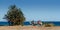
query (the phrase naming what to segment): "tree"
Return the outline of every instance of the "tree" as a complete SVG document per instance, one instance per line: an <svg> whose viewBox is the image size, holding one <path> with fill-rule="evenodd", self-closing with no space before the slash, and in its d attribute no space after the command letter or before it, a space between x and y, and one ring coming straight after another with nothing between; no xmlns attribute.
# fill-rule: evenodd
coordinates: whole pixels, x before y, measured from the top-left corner
<svg viewBox="0 0 60 30"><path fill-rule="evenodd" d="M16 7L16 5L11 5L9 9L9 10L5 16L6 17L4 18L8 20L9 25L23 25L23 23L25 20L24 14L22 13L21 9Z"/></svg>

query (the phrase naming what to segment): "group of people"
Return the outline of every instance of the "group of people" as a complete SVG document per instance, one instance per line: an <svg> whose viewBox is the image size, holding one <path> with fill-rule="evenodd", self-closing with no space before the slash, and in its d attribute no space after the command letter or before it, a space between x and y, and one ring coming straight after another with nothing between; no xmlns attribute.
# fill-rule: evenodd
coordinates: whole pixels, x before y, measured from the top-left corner
<svg viewBox="0 0 60 30"><path fill-rule="evenodd" d="M31 21L31 23L33 26L38 25L42 26L42 22L40 21L34 22L36 21Z"/></svg>

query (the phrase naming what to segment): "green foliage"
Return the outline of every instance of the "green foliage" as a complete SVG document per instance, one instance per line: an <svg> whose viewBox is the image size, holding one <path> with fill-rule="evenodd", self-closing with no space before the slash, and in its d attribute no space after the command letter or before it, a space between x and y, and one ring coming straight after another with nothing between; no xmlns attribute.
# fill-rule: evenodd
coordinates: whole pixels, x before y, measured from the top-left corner
<svg viewBox="0 0 60 30"><path fill-rule="evenodd" d="M9 9L9 10L5 16L5 19L9 20L7 21L9 22L13 22L9 25L23 25L23 23L25 20L24 14L22 13L21 9L16 7L16 5L11 5Z"/></svg>

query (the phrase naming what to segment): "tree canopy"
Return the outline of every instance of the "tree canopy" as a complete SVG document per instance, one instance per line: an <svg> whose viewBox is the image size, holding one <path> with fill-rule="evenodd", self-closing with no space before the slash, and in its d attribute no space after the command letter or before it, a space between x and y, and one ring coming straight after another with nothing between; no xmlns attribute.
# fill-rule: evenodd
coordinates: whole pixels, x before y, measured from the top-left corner
<svg viewBox="0 0 60 30"><path fill-rule="evenodd" d="M5 14L5 19L7 19L9 23L10 22L12 23L9 25L23 25L23 23L25 20L24 14L23 13L20 8L17 8L16 5L11 5L9 8L9 9L6 15Z"/></svg>

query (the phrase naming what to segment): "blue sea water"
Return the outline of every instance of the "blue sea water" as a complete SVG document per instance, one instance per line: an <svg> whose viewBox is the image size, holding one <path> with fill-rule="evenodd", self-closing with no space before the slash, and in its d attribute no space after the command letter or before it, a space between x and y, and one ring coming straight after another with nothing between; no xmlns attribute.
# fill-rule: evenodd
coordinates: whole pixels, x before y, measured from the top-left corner
<svg viewBox="0 0 60 30"><path fill-rule="evenodd" d="M55 25L56 26L60 26L60 22L59 21L55 21L53 22L52 20L51 22L47 22L47 23L51 23Z"/></svg>
<svg viewBox="0 0 60 30"><path fill-rule="evenodd" d="M0 22L0 26L8 26L10 24L7 22Z"/></svg>
<svg viewBox="0 0 60 30"><path fill-rule="evenodd" d="M60 22L56 21L46 21L44 22L43 20L43 23L51 23L55 25L56 26L60 26ZM30 22L24 22L24 25L31 25Z"/></svg>
<svg viewBox="0 0 60 30"><path fill-rule="evenodd" d="M0 22L0 26L8 26L10 24L7 22ZM56 26L60 26L60 22L46 22L48 23L52 23ZM31 25L30 22L26 21L28 22L24 22L24 25Z"/></svg>

